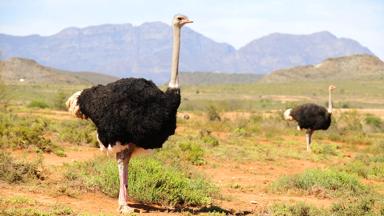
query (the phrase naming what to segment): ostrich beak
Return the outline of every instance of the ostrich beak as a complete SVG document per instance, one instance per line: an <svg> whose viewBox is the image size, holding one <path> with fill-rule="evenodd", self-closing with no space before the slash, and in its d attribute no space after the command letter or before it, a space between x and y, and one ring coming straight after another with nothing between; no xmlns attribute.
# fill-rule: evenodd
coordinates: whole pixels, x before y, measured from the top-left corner
<svg viewBox="0 0 384 216"><path fill-rule="evenodd" d="M182 25L190 23L193 23L193 21L188 19L184 20L181 22Z"/></svg>

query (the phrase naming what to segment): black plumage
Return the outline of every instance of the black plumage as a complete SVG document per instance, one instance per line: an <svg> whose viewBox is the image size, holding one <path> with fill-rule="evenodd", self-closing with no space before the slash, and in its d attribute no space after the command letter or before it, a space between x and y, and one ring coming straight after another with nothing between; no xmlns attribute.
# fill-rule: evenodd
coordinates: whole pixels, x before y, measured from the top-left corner
<svg viewBox="0 0 384 216"><path fill-rule="evenodd" d="M293 119L297 121L299 126L301 129L322 130L327 130L329 127L331 123L331 115L326 108L312 103L307 103L309 104L304 104L293 108L290 113Z"/></svg>
<svg viewBox="0 0 384 216"><path fill-rule="evenodd" d="M106 147L109 145L114 146L118 141L122 144L134 143L137 146L147 149L160 148L170 135L175 134L176 124L176 117L177 109L180 104L180 92L179 88L172 89L168 88L165 93L159 89L153 82L140 78L125 78L109 84L96 86L83 90L79 97L77 102L82 113L93 121L96 125L99 139L102 144Z"/></svg>

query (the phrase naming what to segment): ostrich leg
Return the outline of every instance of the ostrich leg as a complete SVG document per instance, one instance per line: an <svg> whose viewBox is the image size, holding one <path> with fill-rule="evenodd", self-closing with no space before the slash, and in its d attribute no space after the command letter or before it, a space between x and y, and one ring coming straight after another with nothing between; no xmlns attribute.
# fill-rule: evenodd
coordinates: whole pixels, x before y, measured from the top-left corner
<svg viewBox="0 0 384 216"><path fill-rule="evenodd" d="M310 152L311 150L311 137L313 133L313 130L309 129L306 131L306 137L307 147L307 151Z"/></svg>
<svg viewBox="0 0 384 216"><path fill-rule="evenodd" d="M119 176L120 186L119 192L118 203L119 206L118 211L121 213L130 213L134 211L135 210L127 205L128 197L128 167L130 158L134 149L133 145L129 144L129 148L125 149L124 150L117 153L116 156L117 161L118 165Z"/></svg>

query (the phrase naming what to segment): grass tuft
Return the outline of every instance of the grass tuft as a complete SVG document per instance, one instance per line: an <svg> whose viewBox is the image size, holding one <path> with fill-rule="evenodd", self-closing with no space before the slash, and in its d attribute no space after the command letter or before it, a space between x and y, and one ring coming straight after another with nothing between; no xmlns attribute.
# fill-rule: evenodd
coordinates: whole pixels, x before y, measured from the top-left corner
<svg viewBox="0 0 384 216"><path fill-rule="evenodd" d="M130 196L139 201L150 203L157 203L169 206L205 206L211 204L215 189L212 185L201 178L191 178L178 169L165 165L161 162L150 157L136 157L131 160L129 170L129 192ZM98 190L112 197L117 197L119 185L117 165L115 161L104 156L88 162L78 163L68 166L65 174L67 181L80 181L87 188L93 190Z"/></svg>
<svg viewBox="0 0 384 216"><path fill-rule="evenodd" d="M271 190L276 192L280 192L292 190L300 191L305 193L312 194L319 196L338 196L364 194L368 192L368 188L360 183L356 177L345 172L330 170L311 169L303 172L303 173L291 176L285 176L272 183Z"/></svg>
<svg viewBox="0 0 384 216"><path fill-rule="evenodd" d="M48 130L48 126L49 122L41 118L27 117L22 117L6 113L0 113L0 147L10 148L27 149L33 149L38 152L45 152L49 153L52 152L60 156L65 156L63 148L59 146L54 144L50 139L46 138L46 133Z"/></svg>
<svg viewBox="0 0 384 216"><path fill-rule="evenodd" d="M0 152L0 179L5 181L9 183L17 183L26 182L35 179L39 179L43 180L44 178L42 171L42 160L36 160L31 162L23 161L18 161L10 156L5 152Z"/></svg>

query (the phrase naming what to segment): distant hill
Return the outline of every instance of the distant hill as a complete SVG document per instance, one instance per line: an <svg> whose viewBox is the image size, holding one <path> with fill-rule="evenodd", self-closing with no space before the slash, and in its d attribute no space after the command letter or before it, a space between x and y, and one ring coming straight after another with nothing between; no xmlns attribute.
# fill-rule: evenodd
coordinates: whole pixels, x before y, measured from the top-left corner
<svg viewBox="0 0 384 216"><path fill-rule="evenodd" d="M293 81L316 80L342 80L365 79L384 79L384 62L378 58L374 56L368 55L352 55L352 56L333 58L328 59L316 65L301 66L288 69L277 70L266 76L261 79L262 82L288 82Z"/></svg>
<svg viewBox="0 0 384 216"><path fill-rule="evenodd" d="M181 73L180 74L180 83L182 86L187 85L202 85L225 84L231 84L248 83L252 83L257 81L261 79L263 75L251 74L230 74L224 73L202 72L191 72L183 73L185 72Z"/></svg>
<svg viewBox="0 0 384 216"><path fill-rule="evenodd" d="M160 83L166 82L169 78L172 40L171 28L169 25L159 22L151 22L136 26L129 24L92 26L84 28L67 28L56 34L49 36L32 35L28 36L16 36L0 34L0 49L3 60L13 56L33 59L47 66L73 71L96 71L120 77L138 76L148 78ZM215 72L265 74L274 70L301 65L316 64L327 58L356 54L373 54L370 50L351 39L339 38L328 32L320 32L307 35L297 35L274 33L253 41L238 50L226 43L219 43L185 26L182 32L180 70L188 72L208 71Z"/></svg>
<svg viewBox="0 0 384 216"><path fill-rule="evenodd" d="M368 48L364 47L354 40L345 38L339 38L327 31L323 31L307 35L299 35L275 33L255 40L238 50L238 63L242 64L238 66L240 71L247 72L259 71L264 73L273 71L278 69L282 69L301 65L316 64L328 58L346 56L357 54L373 54ZM247 66L243 68L241 65Z"/></svg>
<svg viewBox="0 0 384 216"><path fill-rule="evenodd" d="M46 67L39 64L34 60L19 58L11 58L6 60L0 61L0 76L3 82L10 84L20 83L35 84L93 84L103 84L111 82L117 80L118 78L112 76L95 73L85 72L70 72L52 68Z"/></svg>

